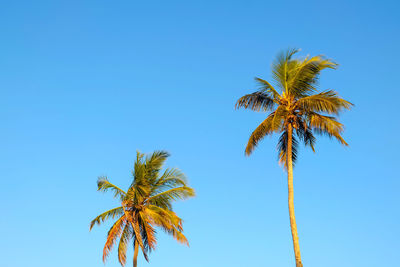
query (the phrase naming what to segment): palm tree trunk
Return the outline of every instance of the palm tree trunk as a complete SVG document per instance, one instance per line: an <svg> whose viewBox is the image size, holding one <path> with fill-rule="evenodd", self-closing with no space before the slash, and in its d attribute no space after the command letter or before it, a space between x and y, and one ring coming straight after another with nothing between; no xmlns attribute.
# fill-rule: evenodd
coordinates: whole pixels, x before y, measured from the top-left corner
<svg viewBox="0 0 400 267"><path fill-rule="evenodd" d="M133 267L137 267L137 260L139 249L139 244L137 240L135 240L134 245L134 254L133 263Z"/></svg>
<svg viewBox="0 0 400 267"><path fill-rule="evenodd" d="M303 267L301 260L300 248L295 217L294 206L294 201L293 178L293 173L292 150L292 137L293 129L291 123L288 126L288 133L287 156L287 160L288 182L288 201L290 221L291 230L294 250L296 263L296 267Z"/></svg>

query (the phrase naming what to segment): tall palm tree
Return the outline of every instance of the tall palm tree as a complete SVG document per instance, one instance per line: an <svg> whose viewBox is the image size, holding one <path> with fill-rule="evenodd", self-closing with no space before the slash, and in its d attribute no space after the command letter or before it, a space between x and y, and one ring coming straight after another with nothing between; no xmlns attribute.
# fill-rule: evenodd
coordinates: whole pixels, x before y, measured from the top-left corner
<svg viewBox="0 0 400 267"><path fill-rule="evenodd" d="M184 199L195 196L194 190L187 185L185 175L177 169L167 169L162 173L163 165L169 155L166 151L157 151L147 156L138 152L134 166L133 177L133 181L126 192L109 182L107 177L100 177L97 182L98 190L104 192L111 191L114 193L114 197L119 199L121 206L109 210L101 214L91 221L90 226L90 231L95 224L100 224L106 220L112 218L118 218L109 231L103 251L103 261L105 261L114 244L119 238L118 253L118 259L123 267L126 262L126 253L129 241L133 240L134 253L133 266L136 267L139 248L141 249L146 260L148 261L148 255L156 246L155 227L159 227L172 236L179 242L188 245L188 241L183 233L182 221L172 209L172 201L180 199Z"/></svg>
<svg viewBox="0 0 400 267"><path fill-rule="evenodd" d="M280 132L277 148L279 152L279 160L287 171L288 183L288 201L291 229L296 263L296 267L302 267L301 257L294 211L293 176L293 166L297 156L297 149L300 141L313 150L316 139L314 135L325 135L335 138L343 145L348 145L341 135L344 127L338 120L339 113L344 109L350 109L352 104L340 97L335 91L329 90L317 92L317 88L320 72L325 69L335 69L338 65L322 56L308 57L301 59L292 57L299 51L294 48L278 55L272 65L272 77L277 87L262 79L256 77L256 81L262 86L256 92L243 96L237 102L234 108L243 108L258 111L269 112L268 117L252 132L245 150L245 155L250 155L257 145L265 136Z"/></svg>

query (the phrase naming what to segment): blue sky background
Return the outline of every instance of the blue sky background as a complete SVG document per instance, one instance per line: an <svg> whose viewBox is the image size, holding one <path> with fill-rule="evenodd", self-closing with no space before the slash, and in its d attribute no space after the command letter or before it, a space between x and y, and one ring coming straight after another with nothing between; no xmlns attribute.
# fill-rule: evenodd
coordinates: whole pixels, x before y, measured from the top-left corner
<svg viewBox="0 0 400 267"><path fill-rule="evenodd" d="M101 212L117 204L110 194L96 192L97 175L108 175L111 181L123 187L129 186L136 149L146 153L163 148L172 154L167 166L182 168L199 195L194 199L177 204L176 209L185 220L184 228L191 245L188 249L161 232L158 236L158 248L151 256L150 264L139 258L139 266L195 267L294 266L288 214L286 175L277 162L276 137L266 138L250 158L244 157L244 148L250 133L264 118L265 114L233 109L237 98L256 89L255 75L270 80L270 63L279 51L288 47L301 47L303 55L325 54L339 63L340 69L322 73L321 88L338 90L343 97L355 103L354 109L340 117L346 128L345 137L351 147L345 148L326 138L319 138L316 154L302 148L295 172L295 206L303 260L305 267L359 267L398 266L399 236L399 193L398 156L399 144L398 88L400 34L399 5L397 1L151 1L120 0L18 1L2 1L0 11L1 54L0 59L0 170L1 174L0 265L6 267L40 267L103 266L101 254L109 224L89 232L89 221ZM114 252L105 266L119 266ZM130 246L128 267L133 254Z"/></svg>

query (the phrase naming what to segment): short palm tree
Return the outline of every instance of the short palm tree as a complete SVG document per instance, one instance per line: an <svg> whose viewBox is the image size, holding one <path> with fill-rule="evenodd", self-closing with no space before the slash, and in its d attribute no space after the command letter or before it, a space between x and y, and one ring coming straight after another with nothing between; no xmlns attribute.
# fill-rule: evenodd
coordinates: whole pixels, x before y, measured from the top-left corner
<svg viewBox="0 0 400 267"><path fill-rule="evenodd" d="M141 249L146 260L148 261L148 255L156 246L155 227L159 227L167 233L172 235L176 240L184 244L188 245L188 241L183 233L182 221L172 209L172 201L180 199L184 199L195 196L194 190L187 185L185 175L177 169L167 169L162 173L163 165L169 155L166 151L156 151L148 156L138 152L133 173L133 181L126 192L109 182L106 177L100 177L97 182L98 190L103 192L110 191L114 192L114 197L119 199L121 206L115 208L107 211L101 214L91 221L90 226L90 230L96 224L100 224L106 220L112 218L118 218L109 231L103 251L103 261L105 261L114 244L119 240L118 251L118 259L123 267L126 262L126 253L129 242L133 240L134 253L133 266L136 267L139 248Z"/></svg>
<svg viewBox="0 0 400 267"><path fill-rule="evenodd" d="M343 145L347 145L341 134L344 128L337 117L343 109L350 109L352 104L340 97L335 91L329 90L318 93L316 88L322 69L335 69L338 65L322 56L308 57L301 59L292 58L299 50L293 49L280 54L272 64L272 76L277 89L265 80L259 78L255 79L261 86L258 91L241 97L237 102L235 107L249 109L256 111L269 112L268 117L252 132L245 150L246 155L250 155L257 145L265 136L280 132L277 148L279 152L279 161L284 165L288 175L288 201L291 229L296 263L297 267L302 266L294 209L293 196L293 165L297 157L297 148L300 140L313 150L316 139L314 134L325 135L335 138Z"/></svg>

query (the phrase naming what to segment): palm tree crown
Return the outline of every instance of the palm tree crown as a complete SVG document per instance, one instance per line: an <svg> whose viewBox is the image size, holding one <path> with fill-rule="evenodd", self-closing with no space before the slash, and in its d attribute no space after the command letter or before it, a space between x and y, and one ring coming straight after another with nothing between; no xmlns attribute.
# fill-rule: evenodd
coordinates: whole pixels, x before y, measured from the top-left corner
<svg viewBox="0 0 400 267"><path fill-rule="evenodd" d="M148 254L156 247L155 227L159 227L167 233L172 235L176 240L184 244L188 245L188 241L183 233L182 223L182 219L178 217L172 208L172 201L180 199L184 199L195 196L194 190L187 185L185 175L177 169L167 169L162 173L163 165L169 155L166 151L156 151L148 156L138 152L134 166L133 177L133 181L126 192L109 182L107 177L100 177L97 182L98 190L104 192L111 191L114 193L114 197L119 199L121 206L115 208L107 211L101 214L91 221L90 226L90 230L95 225L101 223L110 218L118 218L109 231L103 251L103 261L105 261L114 244L119 240L118 251L118 261L124 266L126 262L126 252L129 243L132 239L135 252L134 257L134 266L137 266L137 259L138 249L141 249L146 260L148 261Z"/></svg>
<svg viewBox="0 0 400 267"><path fill-rule="evenodd" d="M337 93L332 90L328 90L318 93L316 87L318 83L320 72L325 68L334 69L338 66L334 62L321 56L309 57L302 59L294 59L293 56L300 50L292 49L280 54L273 63L272 68L272 77L279 90L275 89L270 83L260 78L255 79L261 86L259 90L255 92L244 96L239 99L234 107L239 108L244 108L256 111L270 112L267 117L253 132L250 137L245 150L246 155L250 155L259 142L267 135L274 133L281 133L278 144L279 158L281 163L287 167L286 156L288 136L288 130L293 128L298 139L308 146L314 151L314 146L316 139L314 134L321 134L336 138L342 145L347 145L341 134L343 130L343 125L338 121L337 116L343 109L350 109L351 103L339 97ZM295 162L297 155L297 149L299 141L292 135L293 139L292 156Z"/></svg>

